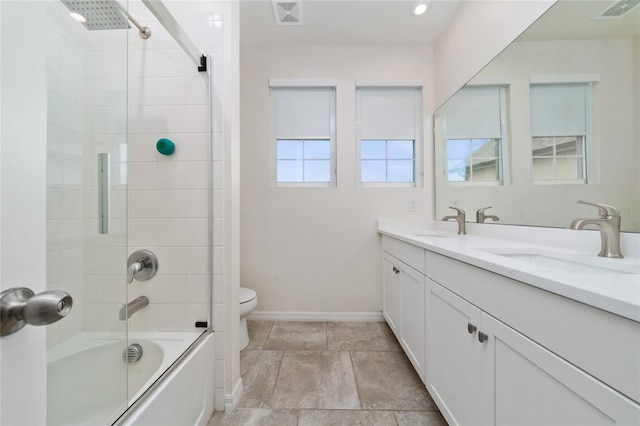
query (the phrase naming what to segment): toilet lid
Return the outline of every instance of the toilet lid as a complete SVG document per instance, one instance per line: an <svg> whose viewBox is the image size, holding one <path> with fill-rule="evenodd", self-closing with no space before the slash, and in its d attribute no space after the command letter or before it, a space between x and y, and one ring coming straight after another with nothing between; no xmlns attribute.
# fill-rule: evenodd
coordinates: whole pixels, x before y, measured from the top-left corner
<svg viewBox="0 0 640 426"><path fill-rule="evenodd" d="M241 304L244 303L248 302L256 298L256 292L248 288L240 287L239 298Z"/></svg>

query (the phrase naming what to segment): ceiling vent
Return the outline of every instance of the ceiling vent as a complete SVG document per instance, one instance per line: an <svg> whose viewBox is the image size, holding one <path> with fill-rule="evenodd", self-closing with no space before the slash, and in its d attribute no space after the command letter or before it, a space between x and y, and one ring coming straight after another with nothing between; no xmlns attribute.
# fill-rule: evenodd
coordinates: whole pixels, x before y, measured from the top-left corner
<svg viewBox="0 0 640 426"><path fill-rule="evenodd" d="M593 19L618 19L624 16L634 8L640 4L640 0L621 0L608 8L600 14Z"/></svg>
<svg viewBox="0 0 640 426"><path fill-rule="evenodd" d="M275 18L278 25L301 25L302 23L301 3L298 1L272 1L273 6Z"/></svg>

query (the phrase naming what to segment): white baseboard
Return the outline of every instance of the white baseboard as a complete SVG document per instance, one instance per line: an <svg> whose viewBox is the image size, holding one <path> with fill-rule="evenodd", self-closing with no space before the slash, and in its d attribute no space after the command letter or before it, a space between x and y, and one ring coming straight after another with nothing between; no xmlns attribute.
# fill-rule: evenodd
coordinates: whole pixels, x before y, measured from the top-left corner
<svg viewBox="0 0 640 426"><path fill-rule="evenodd" d="M248 319L257 320L280 321L298 321L321 322L385 322L381 312L326 312L282 311L254 311L248 317Z"/></svg>
<svg viewBox="0 0 640 426"><path fill-rule="evenodd" d="M243 392L243 383L241 378L239 378L231 394L225 394L225 413L230 414L234 412L235 408L239 402Z"/></svg>

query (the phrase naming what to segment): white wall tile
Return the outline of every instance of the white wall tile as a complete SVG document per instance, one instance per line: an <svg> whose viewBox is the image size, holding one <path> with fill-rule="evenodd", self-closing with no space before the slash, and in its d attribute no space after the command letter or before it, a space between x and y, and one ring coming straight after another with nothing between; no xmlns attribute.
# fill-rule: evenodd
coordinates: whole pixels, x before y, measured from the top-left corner
<svg viewBox="0 0 640 426"><path fill-rule="evenodd" d="M157 113L156 132L177 133L183 133L186 131L187 115L186 117L187 111L184 106L166 105L159 105L157 108Z"/></svg>
<svg viewBox="0 0 640 426"><path fill-rule="evenodd" d="M185 304L158 304L158 331L183 331L187 329L186 318L186 308Z"/></svg>
<svg viewBox="0 0 640 426"><path fill-rule="evenodd" d="M158 274L166 275L167 274L171 275L186 274L186 251L184 247L159 247L157 253L158 260L160 265Z"/></svg>
<svg viewBox="0 0 640 426"><path fill-rule="evenodd" d="M211 127L210 124L211 118L209 114L207 109L199 105L193 106L186 106L185 109L187 114L186 117L186 125L189 132L208 132ZM214 107L213 107L215 112L215 105Z"/></svg>
<svg viewBox="0 0 640 426"><path fill-rule="evenodd" d="M186 231L186 223L184 218L160 218L158 221L158 230L157 228L158 242L158 246L184 246L187 244ZM191 239L188 244L192 244Z"/></svg>
<svg viewBox="0 0 640 426"><path fill-rule="evenodd" d="M183 192L186 196L186 217L191 218L204 217L208 217L209 213L209 191L203 190L188 190Z"/></svg>
<svg viewBox="0 0 640 426"><path fill-rule="evenodd" d="M178 162L168 159L165 161L161 161L157 163L157 188L160 190L173 190L186 189L186 165L182 162Z"/></svg>
<svg viewBox="0 0 640 426"><path fill-rule="evenodd" d="M190 274L186 276L186 302L191 304L196 303L207 303L209 296L209 279L208 275L198 275Z"/></svg>
<svg viewBox="0 0 640 426"><path fill-rule="evenodd" d="M209 273L209 249L206 247L186 247L186 270L191 274L205 274Z"/></svg>
<svg viewBox="0 0 640 426"><path fill-rule="evenodd" d="M186 88L187 90L186 82L184 77L165 77L157 79L157 102L161 105L184 105L186 100Z"/></svg>
<svg viewBox="0 0 640 426"><path fill-rule="evenodd" d="M208 133L186 133L184 143L186 147L185 161L209 161L210 155L209 155L211 143L211 138Z"/></svg>
<svg viewBox="0 0 640 426"><path fill-rule="evenodd" d="M195 191L169 190L158 191L158 218L169 218L192 217L185 214L188 210L187 203L189 199L189 193Z"/></svg>
<svg viewBox="0 0 640 426"><path fill-rule="evenodd" d="M130 190L155 190L157 187L157 166L155 163L135 162L130 162L128 169L128 184Z"/></svg>
<svg viewBox="0 0 640 426"><path fill-rule="evenodd" d="M158 278L158 296L157 303L172 303L174 304L186 302L186 275L160 275Z"/></svg>
<svg viewBox="0 0 640 426"><path fill-rule="evenodd" d="M193 330L197 331L202 329L194 327L197 321L209 321L209 309L208 304L202 303L200 304L186 304L186 322L187 330Z"/></svg>
<svg viewBox="0 0 640 426"><path fill-rule="evenodd" d="M209 220L206 218L190 218L186 220L186 241L192 246L208 246L209 242Z"/></svg>
<svg viewBox="0 0 640 426"><path fill-rule="evenodd" d="M202 162L190 162L186 170L186 182L185 189L209 189L209 178L210 166L208 162L200 161Z"/></svg>
<svg viewBox="0 0 640 426"><path fill-rule="evenodd" d="M129 244L137 246L147 247L150 246L157 246L159 237L158 228L158 223L157 219L153 218L137 219L129 218L128 235Z"/></svg>

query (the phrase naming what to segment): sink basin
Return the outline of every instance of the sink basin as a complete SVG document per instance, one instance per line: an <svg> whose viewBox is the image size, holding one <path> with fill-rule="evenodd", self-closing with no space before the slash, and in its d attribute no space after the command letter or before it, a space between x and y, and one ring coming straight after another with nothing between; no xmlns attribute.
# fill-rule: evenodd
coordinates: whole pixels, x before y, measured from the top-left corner
<svg viewBox="0 0 640 426"><path fill-rule="evenodd" d="M597 256L579 255L534 248L480 248L481 251L536 266L537 268L542 269L564 272L586 274L609 274L613 273L628 274L640 274L640 265L621 259L612 259L602 258Z"/></svg>
<svg viewBox="0 0 640 426"><path fill-rule="evenodd" d="M415 232L414 235L418 237L432 237L449 238L456 237L459 235L457 234L449 233L445 232L429 231L425 231L421 232Z"/></svg>

